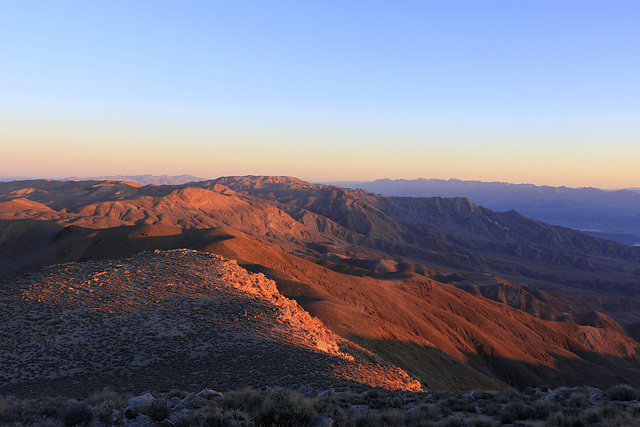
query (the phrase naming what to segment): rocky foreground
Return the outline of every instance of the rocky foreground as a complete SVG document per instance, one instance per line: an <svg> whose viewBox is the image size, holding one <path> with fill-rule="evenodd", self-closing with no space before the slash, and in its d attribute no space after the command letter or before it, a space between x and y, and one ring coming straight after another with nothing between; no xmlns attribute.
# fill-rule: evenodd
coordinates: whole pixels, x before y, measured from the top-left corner
<svg viewBox="0 0 640 427"><path fill-rule="evenodd" d="M530 388L523 392L513 390L460 392L456 393L390 391L378 388L359 393L316 390L308 386L302 386L294 390L278 387L257 390L248 388L221 393L207 388L197 392L174 390L164 393L147 393L136 396L122 395L107 388L81 400L57 398L28 399L0 398L0 426L63 426L86 425L96 426L121 425L133 427L172 427L217 426L254 427L260 426L323 427L441 426L486 427L506 425L535 427L550 426L570 426L631 427L640 425L640 391L628 385L618 385L605 390L582 387L550 389Z"/></svg>
<svg viewBox="0 0 640 427"><path fill-rule="evenodd" d="M336 335L292 301L279 294L274 282L259 274L249 273L232 260L190 250L143 252L130 258L113 261L91 261L49 267L2 285L0 289L0 394L27 398L47 396L85 397L107 386L120 392L139 393L147 390L194 389L213 387L221 391L246 387L280 386L294 388L303 385L349 391L364 390L376 386L392 390L420 391L420 383L399 368L372 362L370 354Z"/></svg>

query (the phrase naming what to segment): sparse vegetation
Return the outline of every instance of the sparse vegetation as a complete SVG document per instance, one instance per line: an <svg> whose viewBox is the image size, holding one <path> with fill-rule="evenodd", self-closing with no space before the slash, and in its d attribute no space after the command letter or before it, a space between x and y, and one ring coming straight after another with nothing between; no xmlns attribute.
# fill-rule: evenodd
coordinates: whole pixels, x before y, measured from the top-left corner
<svg viewBox="0 0 640 427"><path fill-rule="evenodd" d="M482 391L447 393L437 391L426 393L390 391L376 388L363 392L324 390L306 386L296 390L279 387L260 389L247 388L226 392L211 399L202 399L192 405L177 405L186 397L196 395L185 391L153 392L155 402L130 421L122 416L126 411L127 398L111 389L104 389L80 401L61 398L45 398L38 400L21 400L0 396L0 426L106 426L133 423L137 426L150 425L168 418L176 427L197 426L301 426L324 425L322 421L332 420L334 426L356 427L361 426L443 426L490 427L506 424L535 427L544 425L561 427L584 426L640 426L640 402L634 399L636 390L626 385L612 387L604 392L594 388L531 389L521 392L512 389L500 392Z"/></svg>
<svg viewBox="0 0 640 427"><path fill-rule="evenodd" d="M628 401L637 400L639 395L638 390L631 386L627 384L620 384L610 387L606 392L607 397L611 400L624 401Z"/></svg>
<svg viewBox="0 0 640 427"><path fill-rule="evenodd" d="M71 426L86 425L90 423L93 418L93 414L86 403L79 403L69 407L64 413L63 417L63 421L66 426Z"/></svg>

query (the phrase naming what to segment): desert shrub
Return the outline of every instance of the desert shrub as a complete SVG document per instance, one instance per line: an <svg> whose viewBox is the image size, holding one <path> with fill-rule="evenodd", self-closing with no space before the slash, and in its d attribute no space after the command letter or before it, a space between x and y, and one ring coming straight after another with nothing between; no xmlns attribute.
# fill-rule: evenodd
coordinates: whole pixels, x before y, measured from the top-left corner
<svg viewBox="0 0 640 427"><path fill-rule="evenodd" d="M257 422L267 425L273 424L287 426L301 426L309 423L314 416L316 415L312 404L300 394L283 388L276 387L268 390L261 405L256 418Z"/></svg>
<svg viewBox="0 0 640 427"><path fill-rule="evenodd" d="M365 392L363 395L366 400L377 400L381 398L382 394L381 390L375 388Z"/></svg>
<svg viewBox="0 0 640 427"><path fill-rule="evenodd" d="M529 419L536 420L544 420L548 418L551 413L558 410L558 404L552 401L536 400L531 405L531 413Z"/></svg>
<svg viewBox="0 0 640 427"><path fill-rule="evenodd" d="M404 418L403 411L399 409L389 409L384 411L380 412L380 419L384 426L404 426Z"/></svg>
<svg viewBox="0 0 640 427"><path fill-rule="evenodd" d="M518 420L523 420L529 418L533 412L530 406L526 405L520 401L516 403L511 403L504 406L500 415L501 421L503 424L512 423Z"/></svg>
<svg viewBox="0 0 640 427"><path fill-rule="evenodd" d="M627 384L621 384L610 387L606 390L605 394L610 400L625 401L632 401L638 399L638 390L631 386Z"/></svg>
<svg viewBox="0 0 640 427"><path fill-rule="evenodd" d="M442 391L437 390L433 390L430 392L430 396L436 401L444 399L448 397L448 394Z"/></svg>
<svg viewBox="0 0 640 427"><path fill-rule="evenodd" d="M125 399L119 394L108 387L105 388L92 394L87 400L91 405L96 406L103 402L108 401L112 402L117 407L125 407L126 403Z"/></svg>
<svg viewBox="0 0 640 427"><path fill-rule="evenodd" d="M465 398L457 396L459 397L452 397L442 402L451 412L460 412L469 413L473 414L478 412L477 407L475 401Z"/></svg>
<svg viewBox="0 0 640 427"><path fill-rule="evenodd" d="M264 398L264 392L259 391L249 388L245 388L240 390L225 393L221 401L221 405L227 408L233 409L244 410L253 413L258 411Z"/></svg>
<svg viewBox="0 0 640 427"><path fill-rule="evenodd" d="M573 391L573 390L566 387L558 387L558 388L554 390L552 397L555 401L559 403L563 403L567 400L569 396Z"/></svg>
<svg viewBox="0 0 640 427"><path fill-rule="evenodd" d="M44 418L48 418L57 419L62 418L63 413L63 409L66 404L66 400L62 398L48 398L40 402L38 409L39 414Z"/></svg>
<svg viewBox="0 0 640 427"><path fill-rule="evenodd" d="M565 405L570 407L577 408L586 408L592 405L587 394L582 392L571 392L567 400L565 401Z"/></svg>
<svg viewBox="0 0 640 427"><path fill-rule="evenodd" d="M522 395L517 391L513 389L507 389L498 394L495 398L496 401L503 404L518 402L522 401Z"/></svg>
<svg viewBox="0 0 640 427"><path fill-rule="evenodd" d="M404 425L411 426L419 426L432 425L434 420L427 419L424 413L423 414L417 406L408 411L403 414L404 418Z"/></svg>
<svg viewBox="0 0 640 427"><path fill-rule="evenodd" d="M67 408L64 412L63 417L63 421L65 425L69 426L86 425L90 423L93 419L93 415L91 411L86 404L78 403Z"/></svg>
<svg viewBox="0 0 640 427"><path fill-rule="evenodd" d="M355 427L383 427L384 425L382 421L379 413L371 412L361 413L357 414L354 420Z"/></svg>
<svg viewBox="0 0 640 427"><path fill-rule="evenodd" d="M586 411L582 414L582 418L584 421L586 425L602 425L603 419L601 411L597 409L591 409L587 411Z"/></svg>
<svg viewBox="0 0 640 427"><path fill-rule="evenodd" d="M617 417L622 411L620 407L616 405L608 404L597 409L598 414L601 418L606 419L612 419Z"/></svg>
<svg viewBox="0 0 640 427"><path fill-rule="evenodd" d="M495 402L487 402L487 403L483 405L481 409L481 413L484 415L491 416L498 416L502 413L502 409L503 405L500 404Z"/></svg>
<svg viewBox="0 0 640 427"><path fill-rule="evenodd" d="M177 427L189 427L193 426L204 427L225 427L231 425L241 427L253 425L250 415L239 410L233 409L227 409L215 406L203 408L193 413L183 414L178 417L174 423Z"/></svg>
<svg viewBox="0 0 640 427"><path fill-rule="evenodd" d="M440 406L435 404L422 404L415 410L419 412L422 418L429 421L440 421L443 417L443 415Z"/></svg>
<svg viewBox="0 0 640 427"><path fill-rule="evenodd" d="M12 402L8 401L4 399L0 399L0 423L8 423L12 421L12 410L15 404Z"/></svg>
<svg viewBox="0 0 640 427"><path fill-rule="evenodd" d="M363 403L365 402L364 395L361 393L347 392L345 393L341 393L340 396L340 400L347 403L354 405L364 404ZM323 399L326 397L321 397L318 399Z"/></svg>
<svg viewBox="0 0 640 427"><path fill-rule="evenodd" d="M448 404L446 400L442 400L437 403L437 405L443 417L446 417L452 414L453 412Z"/></svg>
<svg viewBox="0 0 640 427"><path fill-rule="evenodd" d="M107 425L112 424L112 420L114 412L117 408L116 404L111 400L106 399L97 405L96 404L94 411L96 416L99 421Z"/></svg>
<svg viewBox="0 0 640 427"><path fill-rule="evenodd" d="M495 427L501 425L498 421L491 417L479 415L480 416L475 416L467 419L467 426L472 427Z"/></svg>
<svg viewBox="0 0 640 427"><path fill-rule="evenodd" d="M143 413L151 418L156 421L160 422L167 418L171 415L171 409L167 401L163 399L158 399L153 401L149 407L144 409Z"/></svg>
<svg viewBox="0 0 640 427"><path fill-rule="evenodd" d="M547 425L554 427L582 427L587 425L585 420L579 415L568 415L561 412L557 412L552 414L547 420Z"/></svg>
<svg viewBox="0 0 640 427"><path fill-rule="evenodd" d="M640 427L640 419L631 416L627 414L620 414L611 420L606 420L601 424L606 427Z"/></svg>
<svg viewBox="0 0 640 427"><path fill-rule="evenodd" d="M400 396L396 395L392 395L383 401L384 406L382 407L387 408L394 408L398 409L403 407L403 400Z"/></svg>
<svg viewBox="0 0 640 427"><path fill-rule="evenodd" d="M334 425L339 426L348 426L353 425L353 412L350 408L349 404L341 402L332 398L319 398L312 401L316 413L329 417L334 421Z"/></svg>
<svg viewBox="0 0 640 427"><path fill-rule="evenodd" d="M402 407L402 399L394 393L384 390L373 389L368 391L364 393L364 403L368 405L374 409L381 410L389 408L397 408Z"/></svg>
<svg viewBox="0 0 640 427"><path fill-rule="evenodd" d="M451 417L446 420L442 425L445 427L468 427L468 424L464 417L460 416L454 416L456 417Z"/></svg>
<svg viewBox="0 0 640 427"><path fill-rule="evenodd" d="M494 391L492 391L476 390L473 395L473 399L478 400L488 400L495 399L498 394L498 392Z"/></svg>
<svg viewBox="0 0 640 427"><path fill-rule="evenodd" d="M20 423L31 424L43 418L39 413L37 406L28 401L10 402L5 401L2 406L6 409L0 411L0 422L5 423Z"/></svg>

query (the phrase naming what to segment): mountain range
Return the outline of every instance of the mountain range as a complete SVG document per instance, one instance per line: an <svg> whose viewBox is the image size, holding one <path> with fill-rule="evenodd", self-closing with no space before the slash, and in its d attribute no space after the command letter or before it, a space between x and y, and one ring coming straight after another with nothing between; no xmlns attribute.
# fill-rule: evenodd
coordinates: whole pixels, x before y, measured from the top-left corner
<svg viewBox="0 0 640 427"><path fill-rule="evenodd" d="M96 180L108 180L128 182L139 183L144 185L148 185L152 184L157 185L176 185L205 180L205 178L198 177L186 174L182 175L157 175L145 174L143 175L116 175L92 177L70 177L63 179L69 181ZM4 173L0 173L0 182L4 181L25 180L34 180L34 178L20 177Z"/></svg>
<svg viewBox="0 0 640 427"><path fill-rule="evenodd" d="M592 237L570 228L547 224L512 209L499 213L460 197L395 197L330 185L315 184L289 177L247 176L222 178L179 185L143 185L130 182L93 180L81 181L32 180L0 183L0 268L5 289L31 285L21 283L48 265L116 259L125 260L143 251L189 249L215 254L235 261L250 273L261 273L274 282L279 292L352 346L357 361L395 367L418 381L424 389L459 390L482 388L589 385L603 387L623 382L640 385L640 360L637 353L640 336L640 248Z"/></svg>
<svg viewBox="0 0 640 427"><path fill-rule="evenodd" d="M330 184L350 188L360 188L373 192L393 196L416 197L466 197L475 203L497 211L505 211L514 209L528 216L544 222L576 229L593 236L612 240L629 245L640 244L640 194L637 188L614 190L603 190L595 188L578 188L543 186L528 184L513 184L501 182L466 181L454 179L445 180L437 179L416 179L412 180L398 179L382 179L373 181L351 181L335 182Z"/></svg>

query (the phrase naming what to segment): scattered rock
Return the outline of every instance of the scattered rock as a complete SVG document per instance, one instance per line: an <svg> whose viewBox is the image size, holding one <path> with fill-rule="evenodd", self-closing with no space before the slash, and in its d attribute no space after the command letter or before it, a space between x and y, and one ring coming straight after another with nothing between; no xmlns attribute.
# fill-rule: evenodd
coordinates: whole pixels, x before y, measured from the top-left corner
<svg viewBox="0 0 640 427"><path fill-rule="evenodd" d="M319 397L326 396L331 396L335 394L335 390L332 388L319 392L317 396Z"/></svg>
<svg viewBox="0 0 640 427"><path fill-rule="evenodd" d="M302 385L296 389L294 391L301 394L305 397L311 397L316 396L316 391L310 385L306 384L305 384L303 385Z"/></svg>
<svg viewBox="0 0 640 427"><path fill-rule="evenodd" d="M313 427L332 427L333 423L333 419L330 418L325 416L317 416L313 419L312 423Z"/></svg>
<svg viewBox="0 0 640 427"><path fill-rule="evenodd" d="M151 407L155 399L151 394L148 393L144 395L131 398L128 401L128 408L131 412L135 413L139 413L143 409Z"/></svg>
<svg viewBox="0 0 640 427"><path fill-rule="evenodd" d="M209 401L222 396L222 394L216 391L211 389L206 388L201 391L197 393L193 392L187 396L174 407L174 410L178 410L188 408L198 408L204 406Z"/></svg>

